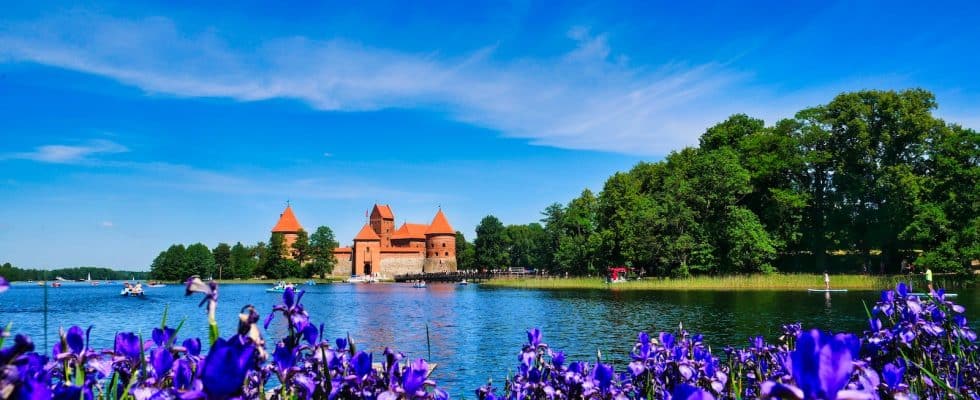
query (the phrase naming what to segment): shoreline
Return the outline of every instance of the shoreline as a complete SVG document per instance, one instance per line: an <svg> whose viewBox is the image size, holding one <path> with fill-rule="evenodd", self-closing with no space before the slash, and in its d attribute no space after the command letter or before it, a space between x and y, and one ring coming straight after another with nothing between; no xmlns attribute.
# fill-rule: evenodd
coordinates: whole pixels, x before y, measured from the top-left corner
<svg viewBox="0 0 980 400"><path fill-rule="evenodd" d="M678 278L649 278L618 283L606 283L603 278L595 277L549 278L497 278L480 284L489 287L543 290L613 290L636 291L675 290L752 291L770 291L823 289L823 276L815 274L779 274L765 275L754 275ZM831 279L831 289L866 290L880 290L894 288L898 282L909 281L909 277L905 275L872 276L860 275L833 275ZM925 285L924 279L918 276L911 278L913 286Z"/></svg>

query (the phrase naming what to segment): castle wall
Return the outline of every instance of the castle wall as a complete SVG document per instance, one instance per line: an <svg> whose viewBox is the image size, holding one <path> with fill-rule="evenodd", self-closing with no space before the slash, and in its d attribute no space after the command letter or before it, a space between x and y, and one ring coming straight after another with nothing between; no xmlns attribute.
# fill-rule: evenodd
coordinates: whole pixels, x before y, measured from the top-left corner
<svg viewBox="0 0 980 400"><path fill-rule="evenodd" d="M393 277L398 275L413 274L417 274L423 272L423 265L424 257L419 253L382 253L381 258L381 274L387 277Z"/></svg>
<svg viewBox="0 0 980 400"><path fill-rule="evenodd" d="M334 253L335 260L336 262L333 270L330 275L334 277L341 277L345 278L351 276L352 266L351 253L348 252L344 253Z"/></svg>
<svg viewBox="0 0 980 400"><path fill-rule="evenodd" d="M455 257L450 258L426 258L423 263L423 273L429 273L453 272L457 271L457 263Z"/></svg>

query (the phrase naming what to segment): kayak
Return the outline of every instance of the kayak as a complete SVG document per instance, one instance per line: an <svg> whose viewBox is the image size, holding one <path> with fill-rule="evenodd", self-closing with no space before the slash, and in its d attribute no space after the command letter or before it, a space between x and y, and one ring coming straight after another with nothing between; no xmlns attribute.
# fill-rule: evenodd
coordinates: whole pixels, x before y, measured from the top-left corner
<svg viewBox="0 0 980 400"><path fill-rule="evenodd" d="M846 292L849 290L847 289L808 289L809 292Z"/></svg>

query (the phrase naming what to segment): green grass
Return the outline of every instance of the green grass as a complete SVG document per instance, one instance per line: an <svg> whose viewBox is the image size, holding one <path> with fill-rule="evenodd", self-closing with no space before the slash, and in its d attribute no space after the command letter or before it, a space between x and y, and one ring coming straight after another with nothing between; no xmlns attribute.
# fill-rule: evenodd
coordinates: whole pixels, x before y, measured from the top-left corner
<svg viewBox="0 0 980 400"><path fill-rule="evenodd" d="M665 278L648 278L620 283L608 284L601 278L502 278L494 279L481 284L485 286L532 289L558 290L569 289L602 289L625 290L804 290L810 288L823 288L823 276L815 274L773 274L767 275L760 274L754 275L719 276L715 277L709 276L675 279ZM835 289L868 290L876 290L894 287L896 283L907 277L901 276L831 275L831 287Z"/></svg>

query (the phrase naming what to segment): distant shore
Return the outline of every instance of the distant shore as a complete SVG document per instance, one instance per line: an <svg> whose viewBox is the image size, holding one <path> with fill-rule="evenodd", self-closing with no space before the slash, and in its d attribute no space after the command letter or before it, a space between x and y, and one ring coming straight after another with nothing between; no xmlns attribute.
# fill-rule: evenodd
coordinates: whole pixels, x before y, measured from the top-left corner
<svg viewBox="0 0 980 400"><path fill-rule="evenodd" d="M647 278L618 283L607 283L604 279L596 277L558 278L499 278L482 283L483 286L528 289L561 290L592 289L633 290L788 290L824 289L823 276L815 274L774 274L768 275L758 274L733 276L678 278ZM831 289L868 290L878 290L892 288L900 281L909 281L909 277L904 275L877 276L873 275L831 275ZM912 277L913 287L923 286L922 277Z"/></svg>

